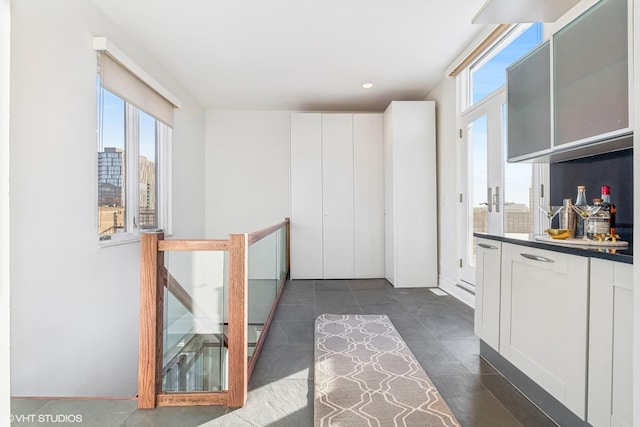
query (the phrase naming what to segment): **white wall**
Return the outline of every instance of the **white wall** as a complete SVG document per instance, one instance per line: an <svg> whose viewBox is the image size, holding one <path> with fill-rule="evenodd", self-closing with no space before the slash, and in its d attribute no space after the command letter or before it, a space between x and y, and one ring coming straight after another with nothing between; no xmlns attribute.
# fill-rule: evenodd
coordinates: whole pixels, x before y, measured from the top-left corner
<svg viewBox="0 0 640 427"><path fill-rule="evenodd" d="M454 78L445 78L440 83L425 99L436 101L436 142L438 214L438 251L439 255L438 268L440 279L456 284L457 280L458 269L456 244L457 240L456 233L458 229L456 221L457 201L457 184L458 174L456 126L456 82Z"/></svg>
<svg viewBox="0 0 640 427"><path fill-rule="evenodd" d="M133 396L137 393L139 286L139 243L99 248L96 233L96 58L92 46L92 36L106 36L183 102L183 108L176 114L174 137L174 235L204 234L203 195L204 112L144 49L120 31L93 3L82 0L62 0L54 2L21 0L12 3L11 108L11 260L12 306L11 319L12 395L17 396Z"/></svg>
<svg viewBox="0 0 640 427"><path fill-rule="evenodd" d="M228 238L229 233L241 233L254 231L279 222L290 215L289 188L290 112L286 111L206 111L206 234L208 238Z"/></svg>
<svg viewBox="0 0 640 427"><path fill-rule="evenodd" d="M9 201L9 152L9 97L10 81L9 77L10 59L10 0L0 0L0 420L8 420L10 415L10 287L9 218L10 214Z"/></svg>
<svg viewBox="0 0 640 427"><path fill-rule="evenodd" d="M459 272L458 262L459 256L457 246L458 234L461 230L458 224L459 220L458 209L458 181L460 174L459 145L457 121L456 92L456 78L444 78L436 88L430 92L426 99L436 101L436 127L437 185L438 207L438 257L439 286L469 305L474 305L474 297L469 293L457 287Z"/></svg>

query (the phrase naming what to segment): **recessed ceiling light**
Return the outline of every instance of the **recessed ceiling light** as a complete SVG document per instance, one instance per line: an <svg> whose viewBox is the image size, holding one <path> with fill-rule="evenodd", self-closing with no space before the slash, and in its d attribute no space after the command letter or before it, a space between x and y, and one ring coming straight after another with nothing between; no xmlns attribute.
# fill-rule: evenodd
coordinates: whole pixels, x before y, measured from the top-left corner
<svg viewBox="0 0 640 427"><path fill-rule="evenodd" d="M362 88L367 89L369 89L373 87L374 86L373 83L367 82L362 84Z"/></svg>

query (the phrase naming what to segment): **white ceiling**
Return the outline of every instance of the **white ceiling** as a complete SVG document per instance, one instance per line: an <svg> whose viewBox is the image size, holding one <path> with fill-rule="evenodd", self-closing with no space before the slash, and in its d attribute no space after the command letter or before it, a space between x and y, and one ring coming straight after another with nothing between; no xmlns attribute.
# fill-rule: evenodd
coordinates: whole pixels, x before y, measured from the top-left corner
<svg viewBox="0 0 640 427"><path fill-rule="evenodd" d="M125 34L136 39L192 93L206 109L230 109L383 111L391 100L422 100L445 76L444 70L483 28L470 22L483 4L483 0L158 0L94 0L96 4L122 28ZM367 90L361 88L363 82L374 82L374 88Z"/></svg>
<svg viewBox="0 0 640 427"><path fill-rule="evenodd" d="M578 3L581 0L488 0L485 4L473 19L473 23L485 23L526 22L554 22L561 16Z"/></svg>

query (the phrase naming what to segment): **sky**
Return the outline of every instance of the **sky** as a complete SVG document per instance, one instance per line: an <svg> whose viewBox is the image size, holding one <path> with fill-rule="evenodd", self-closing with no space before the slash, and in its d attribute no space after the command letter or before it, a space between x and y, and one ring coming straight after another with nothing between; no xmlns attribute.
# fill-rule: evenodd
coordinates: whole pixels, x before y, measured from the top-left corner
<svg viewBox="0 0 640 427"><path fill-rule="evenodd" d="M115 147L124 149L125 136L124 138L125 105L124 101L120 98L103 88L103 127L102 131L104 147ZM150 160L155 162L155 119L151 116L142 111L139 111L140 143L140 154Z"/></svg>

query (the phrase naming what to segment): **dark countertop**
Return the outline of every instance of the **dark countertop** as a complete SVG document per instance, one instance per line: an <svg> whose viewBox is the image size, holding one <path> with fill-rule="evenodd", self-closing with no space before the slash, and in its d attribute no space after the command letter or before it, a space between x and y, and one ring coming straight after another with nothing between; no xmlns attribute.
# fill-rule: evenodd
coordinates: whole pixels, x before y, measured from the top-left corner
<svg viewBox="0 0 640 427"><path fill-rule="evenodd" d="M629 264L633 264L633 246L631 242L626 249L603 247L599 248L595 247L591 248L576 246L563 245L561 240L556 243L550 243L534 240L533 235L517 234L513 234L495 235L483 233L473 233L475 237L493 240L525 246L586 257L605 259Z"/></svg>

